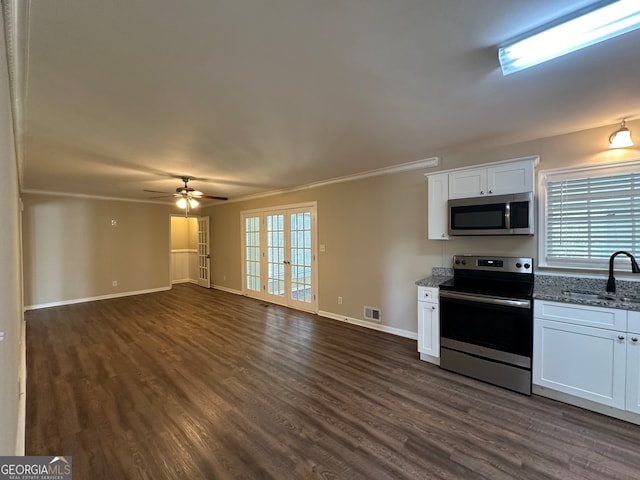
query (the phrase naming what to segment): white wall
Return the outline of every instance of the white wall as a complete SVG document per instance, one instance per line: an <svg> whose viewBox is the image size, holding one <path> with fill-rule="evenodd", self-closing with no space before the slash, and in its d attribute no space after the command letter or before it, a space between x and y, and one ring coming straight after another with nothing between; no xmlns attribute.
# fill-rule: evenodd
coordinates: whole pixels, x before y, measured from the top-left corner
<svg viewBox="0 0 640 480"><path fill-rule="evenodd" d="M20 241L20 208L17 163L15 154L5 39L4 31L0 31L0 190L2 194L2 206L0 214L0 331L3 335L0 345L0 456L14 455L22 452L23 446L19 432L19 398L20 392L19 381L21 373L21 346L24 322L22 312L22 285ZM2 22L0 28L4 29Z"/></svg>
<svg viewBox="0 0 640 480"><path fill-rule="evenodd" d="M139 292L167 289L170 285L170 206L146 203L67 196L26 193L22 196L24 204L23 222L24 284L24 295L26 308L37 308L101 297L118 296Z"/></svg>

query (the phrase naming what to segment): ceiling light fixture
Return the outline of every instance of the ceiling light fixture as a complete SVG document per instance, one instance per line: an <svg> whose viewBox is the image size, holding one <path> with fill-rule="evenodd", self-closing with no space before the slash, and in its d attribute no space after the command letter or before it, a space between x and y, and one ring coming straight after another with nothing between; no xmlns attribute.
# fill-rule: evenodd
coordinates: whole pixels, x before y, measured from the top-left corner
<svg viewBox="0 0 640 480"><path fill-rule="evenodd" d="M199 204L198 200L192 197L186 195L181 197L176 201L176 205L180 208L184 209L188 206L191 208L196 208Z"/></svg>
<svg viewBox="0 0 640 480"><path fill-rule="evenodd" d="M631 136L630 130L626 126L624 118L623 120L620 129L612 133L609 138L610 143L609 148L621 148L630 147L634 145Z"/></svg>
<svg viewBox="0 0 640 480"><path fill-rule="evenodd" d="M609 39L640 28L640 2L636 0L622 0L616 1L607 0L597 2L589 7L578 11L568 16L534 31L500 48L498 54L502 70L504 76L533 66Z"/></svg>

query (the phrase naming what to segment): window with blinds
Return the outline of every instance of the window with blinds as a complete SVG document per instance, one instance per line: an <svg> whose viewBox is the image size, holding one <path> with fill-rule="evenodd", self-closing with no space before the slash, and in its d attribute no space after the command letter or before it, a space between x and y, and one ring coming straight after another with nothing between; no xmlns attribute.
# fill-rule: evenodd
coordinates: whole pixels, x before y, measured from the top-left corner
<svg viewBox="0 0 640 480"><path fill-rule="evenodd" d="M605 267L611 254L616 251L623 250L640 255L640 169L638 164L625 164L606 168L584 168L548 173L543 176L543 209L544 217L540 220L544 223L541 233L541 258L543 265L550 266L584 268L600 268Z"/></svg>

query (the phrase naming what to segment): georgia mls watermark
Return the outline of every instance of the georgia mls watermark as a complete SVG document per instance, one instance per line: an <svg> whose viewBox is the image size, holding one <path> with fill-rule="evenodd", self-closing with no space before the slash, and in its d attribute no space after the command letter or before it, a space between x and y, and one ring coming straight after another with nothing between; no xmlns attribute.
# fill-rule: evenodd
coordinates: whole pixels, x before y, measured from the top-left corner
<svg viewBox="0 0 640 480"><path fill-rule="evenodd" d="M0 480L72 480L72 457L68 456L4 456L0 458Z"/></svg>

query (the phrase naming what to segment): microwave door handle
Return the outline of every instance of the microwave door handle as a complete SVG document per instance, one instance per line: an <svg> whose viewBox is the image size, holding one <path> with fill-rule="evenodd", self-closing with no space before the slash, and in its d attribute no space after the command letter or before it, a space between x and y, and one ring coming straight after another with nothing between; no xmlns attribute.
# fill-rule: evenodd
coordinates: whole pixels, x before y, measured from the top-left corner
<svg viewBox="0 0 640 480"><path fill-rule="evenodd" d="M511 230L511 227L510 202L507 201L505 204L505 227L507 230Z"/></svg>

